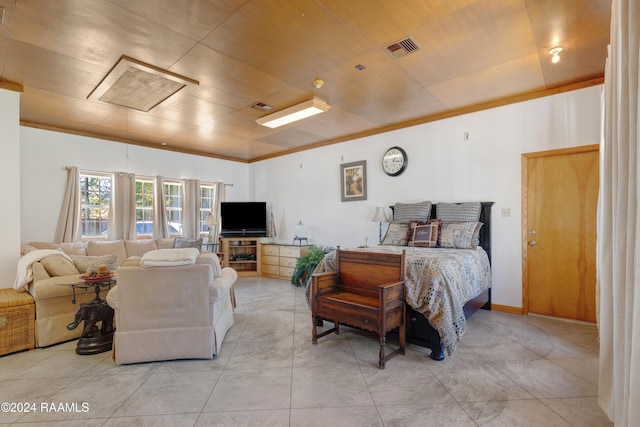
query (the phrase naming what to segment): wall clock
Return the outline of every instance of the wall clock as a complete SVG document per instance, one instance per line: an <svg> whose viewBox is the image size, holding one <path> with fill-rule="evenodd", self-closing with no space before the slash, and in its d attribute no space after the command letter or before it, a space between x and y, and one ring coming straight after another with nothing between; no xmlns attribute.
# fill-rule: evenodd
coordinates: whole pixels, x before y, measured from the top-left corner
<svg viewBox="0 0 640 427"><path fill-rule="evenodd" d="M382 167L385 173L390 176L397 176L404 172L408 164L408 158L406 152L401 148L396 146L388 149L385 153L382 159Z"/></svg>

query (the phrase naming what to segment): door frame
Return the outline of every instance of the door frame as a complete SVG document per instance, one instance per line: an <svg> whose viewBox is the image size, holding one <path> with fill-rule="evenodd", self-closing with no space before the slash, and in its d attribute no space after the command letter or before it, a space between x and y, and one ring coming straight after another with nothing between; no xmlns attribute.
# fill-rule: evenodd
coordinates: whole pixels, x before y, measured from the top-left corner
<svg viewBox="0 0 640 427"><path fill-rule="evenodd" d="M521 242L522 248L522 314L527 315L529 311L529 302L528 291L529 287L528 278L528 217L528 160L534 158L548 157L562 155L583 153L595 151L599 151L600 145L598 144L589 145L550 150L521 154L522 170L521 206L522 218Z"/></svg>

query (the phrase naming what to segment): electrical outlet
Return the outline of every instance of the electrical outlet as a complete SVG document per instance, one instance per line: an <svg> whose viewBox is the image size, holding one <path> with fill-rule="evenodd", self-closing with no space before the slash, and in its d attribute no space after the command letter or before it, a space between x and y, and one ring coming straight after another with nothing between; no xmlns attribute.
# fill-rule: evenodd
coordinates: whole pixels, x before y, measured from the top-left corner
<svg viewBox="0 0 640 427"><path fill-rule="evenodd" d="M501 216L504 217L511 217L511 209L509 208L502 208L501 211Z"/></svg>

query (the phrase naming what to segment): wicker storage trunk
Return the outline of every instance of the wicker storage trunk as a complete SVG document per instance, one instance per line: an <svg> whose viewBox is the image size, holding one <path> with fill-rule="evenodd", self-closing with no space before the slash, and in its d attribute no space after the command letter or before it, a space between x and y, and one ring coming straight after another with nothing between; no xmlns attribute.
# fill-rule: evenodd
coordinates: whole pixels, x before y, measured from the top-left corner
<svg viewBox="0 0 640 427"><path fill-rule="evenodd" d="M0 355L3 355L26 349L34 349L35 345L35 336L34 332L35 322L35 307L33 297L27 292L18 292L11 288L7 289L0 289Z"/></svg>

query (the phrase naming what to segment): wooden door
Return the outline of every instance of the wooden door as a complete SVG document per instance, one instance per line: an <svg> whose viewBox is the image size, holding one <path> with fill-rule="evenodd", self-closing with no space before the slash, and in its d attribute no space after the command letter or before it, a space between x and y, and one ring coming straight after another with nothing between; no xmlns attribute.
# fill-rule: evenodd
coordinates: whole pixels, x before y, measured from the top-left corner
<svg viewBox="0 0 640 427"><path fill-rule="evenodd" d="M599 176L598 145L523 155L523 265L523 312L527 312L592 322L596 321L595 293L596 289L595 253L596 249L596 218Z"/></svg>

